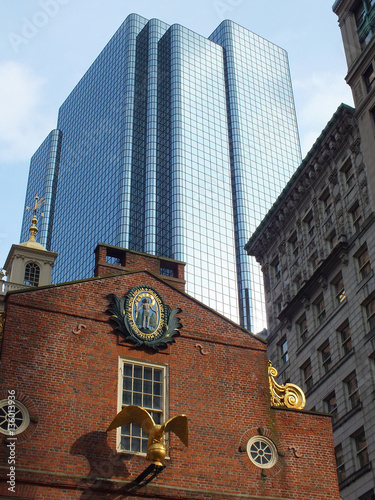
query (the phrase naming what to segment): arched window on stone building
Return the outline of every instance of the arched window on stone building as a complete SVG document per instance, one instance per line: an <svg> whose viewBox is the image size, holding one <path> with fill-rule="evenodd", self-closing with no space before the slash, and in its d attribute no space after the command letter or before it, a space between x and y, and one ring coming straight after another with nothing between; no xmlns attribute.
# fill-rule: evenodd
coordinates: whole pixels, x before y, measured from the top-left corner
<svg viewBox="0 0 375 500"><path fill-rule="evenodd" d="M40 272L40 267L34 262L30 262L25 266L24 283L25 285L34 286L38 286L39 282Z"/></svg>

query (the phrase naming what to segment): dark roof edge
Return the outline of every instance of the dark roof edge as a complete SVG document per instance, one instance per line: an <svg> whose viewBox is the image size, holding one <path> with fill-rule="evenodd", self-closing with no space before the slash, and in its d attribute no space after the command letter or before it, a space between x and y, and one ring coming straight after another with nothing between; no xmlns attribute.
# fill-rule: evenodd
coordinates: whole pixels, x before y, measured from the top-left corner
<svg viewBox="0 0 375 500"><path fill-rule="evenodd" d="M128 252L139 255L143 255L148 257L165 261L175 262L179 264L186 265L185 261L180 261L172 258L164 257L156 255L149 254L149 253L132 250L126 248L108 244L101 242L99 242L96 247L95 250L100 246L104 246L112 249L121 251Z"/></svg>
<svg viewBox="0 0 375 500"><path fill-rule="evenodd" d="M128 271L126 272L103 276L87 278L85 279L42 286L40 287L33 287L28 289L14 290L7 292L5 299L9 296L21 293L27 293L36 291L73 285L103 279L107 279L132 274L143 273L143 272L150 275L161 282L172 288L177 292L187 297L191 300L235 326L241 329L244 333L266 345L268 344L268 342L230 319L201 302L185 292L174 286L169 282L163 279L158 275L148 270L140 269L141 270Z"/></svg>
<svg viewBox="0 0 375 500"><path fill-rule="evenodd" d="M341 4L342 4L344 0L336 0L333 5L332 7L332 11L336 14L338 13L336 12L340 5Z"/></svg>
<svg viewBox="0 0 375 500"><path fill-rule="evenodd" d="M296 412L301 413L308 414L325 417L332 419L332 414L324 412L316 411L312 410L298 409L294 408L282 407L271 406L271 409L276 411L291 412Z"/></svg>

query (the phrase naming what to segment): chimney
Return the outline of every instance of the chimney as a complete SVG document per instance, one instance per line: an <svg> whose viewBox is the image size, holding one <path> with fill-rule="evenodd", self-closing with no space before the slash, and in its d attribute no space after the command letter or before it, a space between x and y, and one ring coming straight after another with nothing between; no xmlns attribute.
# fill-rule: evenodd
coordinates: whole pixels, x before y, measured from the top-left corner
<svg viewBox="0 0 375 500"><path fill-rule="evenodd" d="M98 277L103 276L114 275L134 271L146 270L151 272L170 284L184 292L185 290L185 284L184 273L185 263L168 258L160 257L140 252L138 252L102 243L99 243L95 250L95 266L94 275Z"/></svg>

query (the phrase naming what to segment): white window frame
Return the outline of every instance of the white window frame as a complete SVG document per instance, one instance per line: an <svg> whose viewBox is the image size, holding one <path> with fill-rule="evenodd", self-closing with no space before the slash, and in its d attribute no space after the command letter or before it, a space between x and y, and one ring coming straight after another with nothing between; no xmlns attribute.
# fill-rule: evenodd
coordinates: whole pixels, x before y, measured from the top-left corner
<svg viewBox="0 0 375 500"><path fill-rule="evenodd" d="M33 261L29 261L25 264L24 271L24 275L23 280L25 285L35 287L39 286L41 273L41 267L38 262ZM25 279L28 277L30 279ZM25 275L27 274L28 276Z"/></svg>
<svg viewBox="0 0 375 500"><path fill-rule="evenodd" d="M9 430L5 430L2 428L0 428L0 433L8 436L20 434L26 430L30 423L30 416L28 410L24 404L17 400L11 401L7 399L0 400L0 419L2 423L7 421L9 422L8 418L16 418L14 426L8 425L12 428ZM9 407L13 407L10 412ZM19 419L21 422L19 423Z"/></svg>
<svg viewBox="0 0 375 500"><path fill-rule="evenodd" d="M168 394L169 380L168 365L160 363L151 362L134 358L124 357L119 357L119 363L118 394L118 413L122 410L124 406L122 401L123 393L123 375L124 371L123 369L124 363L127 363L144 367L157 368L162 370L162 401L163 401L161 413L162 413L162 417L161 421L164 422L168 420L168 407L169 409ZM118 452L126 453L144 456L147 454L139 450L139 452L128 450L121 447L121 427L117 427L116 448ZM144 409L148 411L148 407Z"/></svg>

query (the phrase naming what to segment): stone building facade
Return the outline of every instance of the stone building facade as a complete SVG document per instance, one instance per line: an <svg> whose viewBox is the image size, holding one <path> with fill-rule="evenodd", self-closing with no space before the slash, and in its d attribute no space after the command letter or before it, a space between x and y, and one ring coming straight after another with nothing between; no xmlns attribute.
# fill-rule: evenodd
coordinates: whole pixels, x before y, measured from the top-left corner
<svg viewBox="0 0 375 500"><path fill-rule="evenodd" d="M355 113L361 138L361 148L368 166L367 175L371 193L375 194L375 170L374 166L375 150L375 40L375 0L336 0L333 6L333 10L337 15L347 62L348 72L345 78L352 91L355 108Z"/></svg>
<svg viewBox="0 0 375 500"><path fill-rule="evenodd" d="M373 274L375 263L375 217L369 194L368 170L365 163L357 120L353 109L345 105L341 105L264 220L247 244L248 253L255 256L262 266L265 281L268 324L269 358L278 369L281 382L294 381L305 389L308 409L330 413L332 418L340 493L343 500L374 500L375 429L374 410L375 382L375 280Z"/></svg>
<svg viewBox="0 0 375 500"><path fill-rule="evenodd" d="M126 498L232 500L236 499L299 500L339 500L330 416L271 404L266 342L184 293L184 263L100 244L96 252L96 278L9 292L5 301L5 321L1 351L0 388L0 434L3 445L0 449L0 497L41 500L104 500ZM189 429L188 448L171 432L166 444L168 453L161 468L154 469L150 476L146 456L147 439L137 426L105 432L122 405L139 405L148 409L159 423L180 414L187 415ZM169 318L161 331L166 345L159 349L128 339L136 330L133 324L124 336L124 329L115 330L115 326L136 323L142 302L131 302L138 292L155 299L141 314L159 308L159 318ZM137 339L150 339L147 332L138 329ZM115 302L114 295L121 305L114 313ZM172 312L177 319L172 326Z"/></svg>

